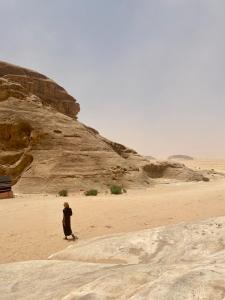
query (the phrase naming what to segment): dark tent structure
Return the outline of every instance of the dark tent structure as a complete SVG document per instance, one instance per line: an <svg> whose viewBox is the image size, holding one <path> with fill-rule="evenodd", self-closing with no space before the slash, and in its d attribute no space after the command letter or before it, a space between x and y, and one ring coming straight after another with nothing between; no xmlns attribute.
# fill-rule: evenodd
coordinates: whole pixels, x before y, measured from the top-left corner
<svg viewBox="0 0 225 300"><path fill-rule="evenodd" d="M10 176L0 176L0 199L11 198L13 198L12 187L12 181Z"/></svg>

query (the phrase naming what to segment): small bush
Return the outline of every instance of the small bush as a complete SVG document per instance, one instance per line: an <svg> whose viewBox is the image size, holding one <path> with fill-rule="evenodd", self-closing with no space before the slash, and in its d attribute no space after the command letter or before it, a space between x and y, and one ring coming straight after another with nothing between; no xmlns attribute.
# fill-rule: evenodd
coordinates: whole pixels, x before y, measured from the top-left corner
<svg viewBox="0 0 225 300"><path fill-rule="evenodd" d="M211 180L207 177L203 177L203 181L205 182L209 182Z"/></svg>
<svg viewBox="0 0 225 300"><path fill-rule="evenodd" d="M87 191L84 193L86 196L97 196L98 192L96 189L91 189Z"/></svg>
<svg viewBox="0 0 225 300"><path fill-rule="evenodd" d="M58 195L62 197L67 197L68 195L68 191L64 189L60 191L59 191Z"/></svg>
<svg viewBox="0 0 225 300"><path fill-rule="evenodd" d="M110 188L111 194L118 194L116 195L121 194L122 194L123 191L121 186L116 185L112 185Z"/></svg>

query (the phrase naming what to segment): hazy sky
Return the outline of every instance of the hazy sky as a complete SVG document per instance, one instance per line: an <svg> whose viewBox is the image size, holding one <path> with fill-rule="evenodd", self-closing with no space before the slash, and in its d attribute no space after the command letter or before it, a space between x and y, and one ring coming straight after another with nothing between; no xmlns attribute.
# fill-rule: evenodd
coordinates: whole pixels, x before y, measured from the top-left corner
<svg viewBox="0 0 225 300"><path fill-rule="evenodd" d="M197 156L225 156L225 0L0 0L0 59L35 69L54 79L71 93L81 105L80 121L97 129L102 135L136 149L141 154L157 156L166 156L172 154L187 154Z"/></svg>

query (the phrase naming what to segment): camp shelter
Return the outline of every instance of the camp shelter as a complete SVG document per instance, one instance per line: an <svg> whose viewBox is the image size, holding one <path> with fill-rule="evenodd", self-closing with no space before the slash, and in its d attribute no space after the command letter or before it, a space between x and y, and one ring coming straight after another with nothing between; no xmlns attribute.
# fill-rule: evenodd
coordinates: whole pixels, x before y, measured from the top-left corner
<svg viewBox="0 0 225 300"><path fill-rule="evenodd" d="M0 176L0 199L14 198L13 197L12 186L12 181L10 176Z"/></svg>

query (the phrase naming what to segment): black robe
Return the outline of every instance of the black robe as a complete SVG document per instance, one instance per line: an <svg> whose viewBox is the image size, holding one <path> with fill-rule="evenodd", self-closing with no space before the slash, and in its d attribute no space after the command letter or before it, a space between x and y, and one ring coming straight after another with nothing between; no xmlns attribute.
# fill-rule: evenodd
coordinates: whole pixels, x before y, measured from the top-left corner
<svg viewBox="0 0 225 300"><path fill-rule="evenodd" d="M72 209L67 207L63 209L63 227L64 235L67 236L71 235L72 234L71 225L70 218L72 215Z"/></svg>

